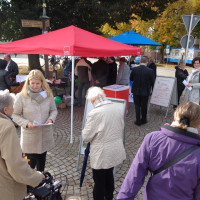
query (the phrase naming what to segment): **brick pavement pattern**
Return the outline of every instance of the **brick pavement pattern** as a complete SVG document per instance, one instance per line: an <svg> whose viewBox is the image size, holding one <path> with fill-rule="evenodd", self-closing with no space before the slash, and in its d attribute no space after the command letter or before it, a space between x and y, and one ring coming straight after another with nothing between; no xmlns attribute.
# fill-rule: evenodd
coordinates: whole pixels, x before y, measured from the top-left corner
<svg viewBox="0 0 200 200"><path fill-rule="evenodd" d="M70 114L71 110L69 106L65 109L58 109L59 113L54 126L54 136L56 144L55 148L48 152L47 157L46 166L45 170L50 172L54 176L55 180L61 181L62 185L62 195L64 200L71 196L80 196L82 200L88 200L93 199L92 192L94 183L92 177L92 169L91 171L89 159L82 188L79 187L80 181L80 175L83 159L83 155L81 156L79 170L76 170L77 162L81 131L83 114L84 114L84 106L80 107L74 106L74 133L73 144L70 144ZM129 114L126 120L125 145L127 155L126 159L122 164L117 167L115 179L115 190L114 195L115 199L128 170L136 153L142 142L145 135L150 132L157 130L165 123L171 123L173 118L173 108L171 107L168 113L168 117L165 119L166 108L158 106L152 105L148 114L148 123L139 127L134 124L135 117L134 104L130 102L129 107ZM142 200L143 187L135 199Z"/></svg>

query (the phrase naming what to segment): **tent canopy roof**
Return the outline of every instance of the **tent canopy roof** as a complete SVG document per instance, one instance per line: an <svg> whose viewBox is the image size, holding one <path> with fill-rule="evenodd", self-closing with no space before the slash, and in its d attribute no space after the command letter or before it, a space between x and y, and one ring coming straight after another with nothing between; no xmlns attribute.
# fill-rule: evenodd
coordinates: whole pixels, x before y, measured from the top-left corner
<svg viewBox="0 0 200 200"><path fill-rule="evenodd" d="M109 38L114 41L120 42L125 44L136 45L147 45L156 46L160 46L162 45L148 38L143 36L138 33L135 32L131 30L130 31L122 33L122 34Z"/></svg>
<svg viewBox="0 0 200 200"><path fill-rule="evenodd" d="M68 27L54 31L44 34L20 40L0 45L0 53L8 53L31 54L37 54L58 55L73 56L94 57L117 56L126 55L141 55L141 48L137 47L130 46L116 42L98 35L92 33L79 28L72 25Z"/></svg>

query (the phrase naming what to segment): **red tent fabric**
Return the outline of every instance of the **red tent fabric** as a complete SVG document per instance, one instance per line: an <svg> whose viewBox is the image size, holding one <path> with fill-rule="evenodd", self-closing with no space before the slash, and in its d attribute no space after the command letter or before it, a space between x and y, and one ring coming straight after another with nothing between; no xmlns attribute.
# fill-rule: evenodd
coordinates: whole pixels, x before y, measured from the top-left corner
<svg viewBox="0 0 200 200"><path fill-rule="evenodd" d="M108 39L92 33L76 27L72 25L68 27L54 31L44 34L20 40L0 45L0 53L8 53L31 54L37 54L58 55L72 56L95 57L115 56L128 55L141 55L141 48L127 45Z"/></svg>

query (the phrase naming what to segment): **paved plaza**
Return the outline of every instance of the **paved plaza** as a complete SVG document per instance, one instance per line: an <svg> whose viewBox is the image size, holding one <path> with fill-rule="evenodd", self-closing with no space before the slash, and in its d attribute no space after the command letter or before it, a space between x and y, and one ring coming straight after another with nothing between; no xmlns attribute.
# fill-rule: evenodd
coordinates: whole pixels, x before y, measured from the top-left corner
<svg viewBox="0 0 200 200"><path fill-rule="evenodd" d="M92 191L94 185L92 177L92 169L91 171L89 159L82 188L79 187L80 183L80 176L83 159L84 155L81 155L80 164L78 171L77 168L77 162L83 116L84 112L84 106L80 107L74 106L74 133L73 142L74 143L70 144L70 134L71 112L71 106L64 109L58 109L58 115L56 121L54 125L54 136L56 144L55 148L48 152L47 157L46 166L45 170L50 172L54 176L55 180L61 181L62 185L62 195L64 200L71 196L80 196L84 200L88 200L93 199ZM135 112L133 103L129 103L129 114L126 118L125 141L126 159L121 165L117 166L115 178L115 189L114 196L115 198L125 177L135 155L143 140L146 134L153 131L158 130L160 126L164 125L166 123L171 123L173 118L173 113L174 111L172 106L170 107L167 118L165 118L166 108L154 105L151 105L148 115L148 123L139 127L134 124L135 118ZM173 76L175 72L174 67L169 67L158 67L157 71L158 75ZM135 199L142 200L143 188L140 191ZM191 68L187 68L189 72L191 71ZM18 132L20 136L20 131L18 128Z"/></svg>

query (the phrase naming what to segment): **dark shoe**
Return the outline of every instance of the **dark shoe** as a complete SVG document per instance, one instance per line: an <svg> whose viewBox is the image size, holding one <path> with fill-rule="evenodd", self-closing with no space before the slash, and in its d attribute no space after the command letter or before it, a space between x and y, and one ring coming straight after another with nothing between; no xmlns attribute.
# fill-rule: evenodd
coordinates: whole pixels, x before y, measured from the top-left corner
<svg viewBox="0 0 200 200"><path fill-rule="evenodd" d="M141 124L141 122L135 121L134 124L138 126L142 125Z"/></svg>
<svg viewBox="0 0 200 200"><path fill-rule="evenodd" d="M141 124L146 124L148 122L145 118L145 120L141 120Z"/></svg>

